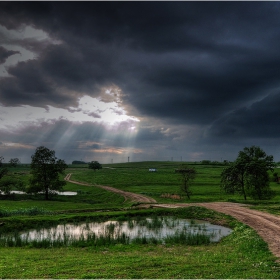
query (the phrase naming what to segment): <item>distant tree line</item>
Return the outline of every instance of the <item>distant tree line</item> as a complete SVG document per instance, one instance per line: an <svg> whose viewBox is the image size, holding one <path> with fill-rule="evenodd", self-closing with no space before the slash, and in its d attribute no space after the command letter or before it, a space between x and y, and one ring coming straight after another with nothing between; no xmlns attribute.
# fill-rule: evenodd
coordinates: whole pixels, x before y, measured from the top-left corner
<svg viewBox="0 0 280 280"><path fill-rule="evenodd" d="M71 164L88 164L88 162L81 161L75 160L71 162L73 163Z"/></svg>
<svg viewBox="0 0 280 280"><path fill-rule="evenodd" d="M231 163L227 160L224 160L220 162L219 161L203 160L200 162L200 164L205 165L227 165Z"/></svg>

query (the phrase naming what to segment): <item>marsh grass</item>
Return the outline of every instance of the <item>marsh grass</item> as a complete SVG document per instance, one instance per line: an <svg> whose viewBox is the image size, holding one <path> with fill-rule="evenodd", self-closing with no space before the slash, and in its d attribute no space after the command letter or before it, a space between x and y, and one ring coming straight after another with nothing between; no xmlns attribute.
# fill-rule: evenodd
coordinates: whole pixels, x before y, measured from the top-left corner
<svg viewBox="0 0 280 280"><path fill-rule="evenodd" d="M173 244L190 245L203 245L210 244L211 242L211 238L214 234L215 233L207 234L207 233L203 231L195 232L190 232L186 230L176 232L174 235L171 235L165 238L164 241L166 244L170 244L175 245Z"/></svg>
<svg viewBox="0 0 280 280"><path fill-rule="evenodd" d="M131 243L136 244L177 244L194 245L209 244L214 233L210 233L206 230L206 226L194 223L193 222L188 225L184 225L181 230L176 230L176 232L165 237L161 236L160 230L165 226L171 229L179 225L179 220L174 217L162 217L154 216L150 218L140 217L136 219L127 219L127 227L131 230L137 226L138 231L138 235L131 237L129 233L123 232L122 227L123 221L113 221L106 224L97 233L91 230L88 222L81 226L77 223L77 227L81 227L81 232L78 237L69 232L70 225L62 225L60 228L39 230L22 234L17 232L0 236L0 247L25 247L44 248L69 246L76 247L83 247L111 245L121 244L126 245ZM146 231L149 232L149 236L144 235Z"/></svg>

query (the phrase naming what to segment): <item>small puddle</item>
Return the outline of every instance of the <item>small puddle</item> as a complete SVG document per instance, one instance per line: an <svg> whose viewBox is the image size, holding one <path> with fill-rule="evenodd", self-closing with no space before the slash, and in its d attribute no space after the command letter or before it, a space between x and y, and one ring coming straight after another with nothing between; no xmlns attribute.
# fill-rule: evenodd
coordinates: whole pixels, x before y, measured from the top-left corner
<svg viewBox="0 0 280 280"><path fill-rule="evenodd" d="M195 220L181 219L173 217L158 217L154 218L143 218L140 220L132 220L120 222L112 220L100 223L94 222L88 223L59 225L55 227L28 231L20 234L20 238L27 241L37 240L38 242L46 239L50 241L60 240L67 237L67 240L81 240L79 239L87 240L88 236L96 235L96 237L109 236L112 238L116 238L124 233L126 237L130 240L137 238L156 238L157 240L161 240L182 232L194 234L201 234L209 236L211 242L218 242L223 237L228 235L233 231L230 229L222 226L210 224L209 222Z"/></svg>
<svg viewBox="0 0 280 280"><path fill-rule="evenodd" d="M77 192L66 191L64 192L55 192L56 194L61 195L67 195L71 196L73 195L77 195ZM16 194L26 194L25 192L19 191L11 191L12 195L13 193ZM0 193L1 195L1 191Z"/></svg>

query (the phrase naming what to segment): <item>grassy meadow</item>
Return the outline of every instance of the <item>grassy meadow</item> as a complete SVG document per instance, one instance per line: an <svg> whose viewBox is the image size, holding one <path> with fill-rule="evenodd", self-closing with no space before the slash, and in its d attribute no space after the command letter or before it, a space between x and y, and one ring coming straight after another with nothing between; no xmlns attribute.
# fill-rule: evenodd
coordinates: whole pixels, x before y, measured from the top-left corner
<svg viewBox="0 0 280 280"><path fill-rule="evenodd" d="M131 162L133 163L104 164L103 169L95 171L87 169L87 165L70 165L65 173L72 173L71 179L92 184L92 186L82 186L71 183L67 183L63 190L79 192L76 196L54 196L46 202L43 196L20 195L14 194L8 197L0 196L0 236L6 233L34 228L47 227L58 224L114 219L127 219L132 216L167 215L174 215L186 218L200 219L227 226L233 229L233 233L226 237L220 242L203 245L161 244L110 244L99 246L64 246L44 248L36 248L30 244L20 247L9 247L5 246L1 248L0 269L0 278L134 278L259 278L274 279L280 277L280 267L262 239L250 228L230 217L213 211L198 207L190 207L178 210L166 209L134 209L135 204L124 200L122 196L100 189L98 185L110 186L123 190L146 195L152 197L159 203L231 201L244 203L243 197L236 195L227 195L220 191L220 175L224 165L204 165L196 163L188 163L190 167L195 167L197 175L192 188L192 194L189 201L180 191L180 174L175 173L175 169L180 168L181 162ZM271 181L272 189L276 191L276 197L269 201L256 201L249 199L245 202L251 204L254 208L279 215L280 184ZM30 177L28 164L9 169L10 175L19 177L27 184ZM149 168L156 168L158 172L149 172Z"/></svg>

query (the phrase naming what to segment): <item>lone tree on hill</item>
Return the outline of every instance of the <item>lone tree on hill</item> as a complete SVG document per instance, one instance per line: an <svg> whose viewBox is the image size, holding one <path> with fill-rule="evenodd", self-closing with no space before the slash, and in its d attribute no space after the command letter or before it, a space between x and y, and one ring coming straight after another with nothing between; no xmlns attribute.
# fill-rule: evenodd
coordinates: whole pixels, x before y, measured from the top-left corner
<svg viewBox="0 0 280 280"><path fill-rule="evenodd" d="M92 161L90 162L88 167L90 168L88 169L93 169L95 171L101 169L102 169L102 165L97 161Z"/></svg>
<svg viewBox="0 0 280 280"><path fill-rule="evenodd" d="M28 191L29 193L36 192L34 193L43 192L45 195L45 199L48 200L49 198L49 193L53 193L55 191L62 191L63 187L67 182L59 180L59 174L64 174L64 171L67 167L66 163L62 160L55 157L55 152L43 146L41 146L36 149L35 154L31 156L32 160L31 165L31 171L32 177L30 180L30 187Z"/></svg>
<svg viewBox="0 0 280 280"><path fill-rule="evenodd" d="M232 194L237 193L243 195L245 201L248 195L254 199L269 199L274 196L274 192L270 189L269 184L269 176L268 171L274 171L275 164L273 160L273 156L268 156L263 150L255 146L249 147L251 148L246 147L241 151L239 153L237 159L224 169L221 174L221 188L227 193Z"/></svg>
<svg viewBox="0 0 280 280"><path fill-rule="evenodd" d="M17 158L11 158L9 162L10 166L12 167L16 167L20 164L20 160Z"/></svg>
<svg viewBox="0 0 280 280"><path fill-rule="evenodd" d="M181 168L176 170L176 173L179 173L181 176L182 183L181 187L181 191L184 192L187 196L189 200L190 198L191 193L192 195L190 188L192 185L194 178L195 180L196 174L196 170L193 168L187 168L183 166Z"/></svg>

